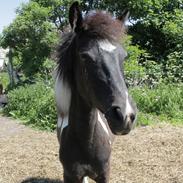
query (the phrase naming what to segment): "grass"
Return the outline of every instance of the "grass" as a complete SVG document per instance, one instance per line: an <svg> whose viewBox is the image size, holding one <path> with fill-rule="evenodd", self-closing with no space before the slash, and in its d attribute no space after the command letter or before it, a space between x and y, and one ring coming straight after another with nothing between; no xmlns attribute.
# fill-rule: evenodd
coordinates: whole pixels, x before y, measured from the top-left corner
<svg viewBox="0 0 183 183"><path fill-rule="evenodd" d="M170 118L165 115L157 115L149 113L138 112L137 119L137 126L153 126L157 124L164 123L170 124L174 126L183 126L183 119L171 118Z"/></svg>
<svg viewBox="0 0 183 183"><path fill-rule="evenodd" d="M165 121L172 124L179 125L183 125L183 85L167 85L163 84L158 86L158 87L153 89L149 89L148 87L141 88L137 88L137 87L130 90L131 93L135 101L136 101L138 110L140 111L138 117L138 124L142 125L146 125L153 124L155 120L156 121Z"/></svg>

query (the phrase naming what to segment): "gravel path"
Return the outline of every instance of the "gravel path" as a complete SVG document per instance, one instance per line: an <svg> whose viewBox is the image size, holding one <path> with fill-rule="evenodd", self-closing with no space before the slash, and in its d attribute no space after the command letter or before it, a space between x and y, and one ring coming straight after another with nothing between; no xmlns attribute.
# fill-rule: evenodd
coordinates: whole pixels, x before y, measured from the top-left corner
<svg viewBox="0 0 183 183"><path fill-rule="evenodd" d="M136 128L130 135L117 137L113 146L111 173L111 183L183 183L183 127L176 127L166 124L162 124L154 127L146 127ZM0 183L62 183L62 168L58 158L58 145L55 133L44 132L31 129L20 124L16 121L5 117L0 117Z"/></svg>

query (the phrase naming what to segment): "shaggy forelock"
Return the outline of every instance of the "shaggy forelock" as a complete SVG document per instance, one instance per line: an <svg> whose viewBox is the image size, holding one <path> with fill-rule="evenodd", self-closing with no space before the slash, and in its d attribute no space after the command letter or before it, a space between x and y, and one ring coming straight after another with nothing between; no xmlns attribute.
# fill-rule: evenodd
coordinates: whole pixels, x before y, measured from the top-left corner
<svg viewBox="0 0 183 183"><path fill-rule="evenodd" d="M83 27L84 25L84 30L86 31L93 36L95 36L99 39L107 39L113 41L119 41L121 37L125 34L125 27L122 23L122 22L117 19L114 19L110 14L103 11L98 11L90 13L84 18Z"/></svg>

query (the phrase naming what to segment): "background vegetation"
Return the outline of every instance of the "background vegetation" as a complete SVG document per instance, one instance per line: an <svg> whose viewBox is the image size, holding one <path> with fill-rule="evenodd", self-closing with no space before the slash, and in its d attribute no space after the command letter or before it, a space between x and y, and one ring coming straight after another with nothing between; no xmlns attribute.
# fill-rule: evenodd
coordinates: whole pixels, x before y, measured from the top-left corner
<svg viewBox="0 0 183 183"><path fill-rule="evenodd" d="M110 11L115 16L120 16L122 9L129 9L130 13L128 24L128 35L124 42L124 46L128 52L128 57L125 63L125 71L126 81L137 104L139 111L139 124L144 125L151 123L156 119L164 120L176 123L183 124L183 51L183 0L125 0L121 1L117 0L105 0L101 1L93 0L84 0L80 3L85 13L92 9L102 9ZM52 72L55 65L50 54L55 50L55 46L59 40L59 36L67 30L68 20L68 9L73 0L68 0L64 1L58 0L31 0L26 4L22 4L17 10L17 18L5 29L0 37L0 45L4 48L10 47L12 51L11 58L12 56L12 70L17 72L21 77L13 83L13 87L8 87L7 76L6 72L0 75L1 82L7 90L8 93L9 103L3 112L7 115L11 115L23 119L27 124L31 124L40 128L53 130L55 128L56 114L54 105Z"/></svg>

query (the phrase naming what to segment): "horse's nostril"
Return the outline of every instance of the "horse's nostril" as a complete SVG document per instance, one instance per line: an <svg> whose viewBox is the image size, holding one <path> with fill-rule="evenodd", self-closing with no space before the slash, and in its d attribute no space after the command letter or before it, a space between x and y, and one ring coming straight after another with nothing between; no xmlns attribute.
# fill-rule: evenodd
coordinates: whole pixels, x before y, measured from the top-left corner
<svg viewBox="0 0 183 183"><path fill-rule="evenodd" d="M121 111L119 107L116 107L115 109L117 116L117 117L119 120L123 120L123 116Z"/></svg>
<svg viewBox="0 0 183 183"><path fill-rule="evenodd" d="M111 110L109 110L105 113L105 117L110 120L113 120L117 122L121 123L121 120L123 122L124 121L124 117L122 113L121 108L116 106L113 106L109 109Z"/></svg>
<svg viewBox="0 0 183 183"><path fill-rule="evenodd" d="M135 114L132 113L129 115L129 117L132 123L133 122L135 121Z"/></svg>

